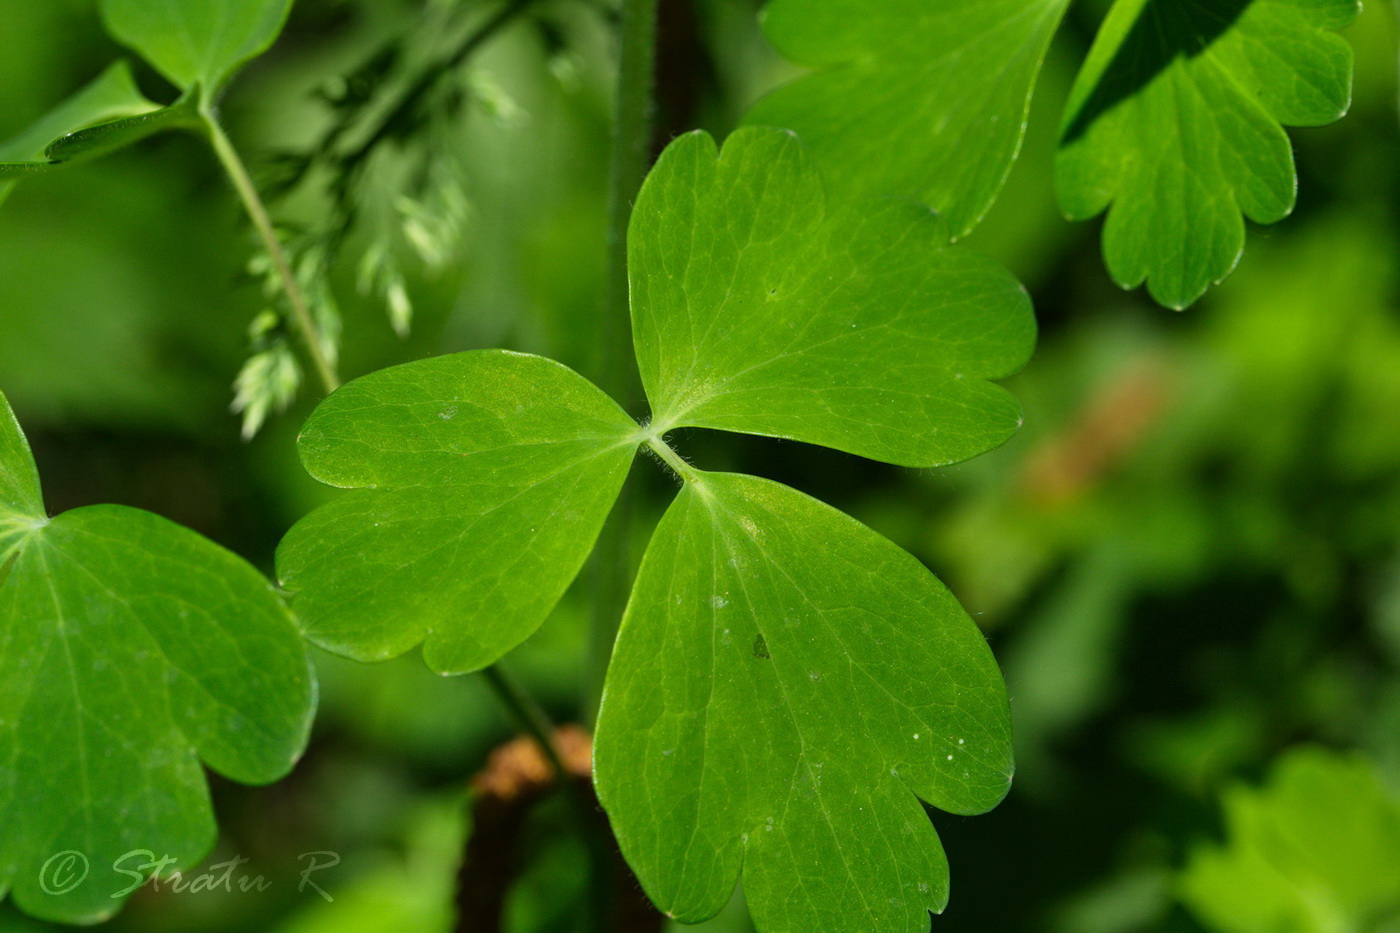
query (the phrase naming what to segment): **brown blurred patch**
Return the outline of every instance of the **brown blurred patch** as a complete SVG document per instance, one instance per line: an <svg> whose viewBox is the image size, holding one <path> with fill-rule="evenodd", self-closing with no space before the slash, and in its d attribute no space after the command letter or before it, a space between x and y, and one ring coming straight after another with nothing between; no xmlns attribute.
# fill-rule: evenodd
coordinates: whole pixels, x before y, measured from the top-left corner
<svg viewBox="0 0 1400 933"><path fill-rule="evenodd" d="M1157 421L1175 394L1168 362L1157 353L1135 359L1096 388L1076 418L1059 434L1044 441L1024 462L1020 484L1027 497L1036 504L1049 507L1067 504L1094 487L1130 456Z"/></svg>
<svg viewBox="0 0 1400 933"><path fill-rule="evenodd" d="M501 933L508 892L526 867L524 847L526 827L532 810L557 792L577 794L580 810L587 814L587 826L579 827L588 840L592 862L588 888L594 900L589 906L593 916L608 918L600 933L660 933L665 917L653 908L621 855L593 788L591 736L576 724L557 727L552 740L567 775L562 787L553 767L533 738L519 737L492 751L485 768L472 779L472 830L460 873L457 898L458 930L467 933Z"/></svg>

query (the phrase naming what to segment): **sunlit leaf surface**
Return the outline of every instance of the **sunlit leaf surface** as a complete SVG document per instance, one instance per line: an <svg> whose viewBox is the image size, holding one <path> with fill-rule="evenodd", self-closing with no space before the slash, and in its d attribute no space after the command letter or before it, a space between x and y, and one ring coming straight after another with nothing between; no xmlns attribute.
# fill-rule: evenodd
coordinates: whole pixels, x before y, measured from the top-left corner
<svg viewBox="0 0 1400 933"><path fill-rule="evenodd" d="M94 922L117 911L134 878L113 867L149 873L152 861L169 855L166 870L191 867L212 847L216 833L202 763L244 783L268 783L286 774L306 744L316 690L305 649L286 607L266 579L239 558L193 532L141 510L109 505L78 508L49 520L43 510L33 459L7 403L0 395L0 827L0 893L8 887L19 906L35 916L69 922ZM123 858L142 849L154 854Z"/></svg>
<svg viewBox="0 0 1400 933"><path fill-rule="evenodd" d="M927 933L929 911L941 911L949 896L946 858L919 798L954 813L979 813L993 807L1008 790L1012 770L1008 706L1002 680L982 635L947 590L913 557L849 517L778 483L736 474L699 474L689 481L658 527L640 572L610 669L597 735L597 785L627 857L658 906L690 923L711 916L727 902L739 876L759 928L769 933L840 930L844 933Z"/></svg>

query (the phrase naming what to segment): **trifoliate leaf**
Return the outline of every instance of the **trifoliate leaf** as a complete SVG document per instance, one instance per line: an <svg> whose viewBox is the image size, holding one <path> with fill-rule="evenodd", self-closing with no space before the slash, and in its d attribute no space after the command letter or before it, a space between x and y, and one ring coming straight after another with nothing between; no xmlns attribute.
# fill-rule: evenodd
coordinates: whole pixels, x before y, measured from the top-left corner
<svg viewBox="0 0 1400 933"><path fill-rule="evenodd" d="M56 163L54 157L46 156L44 151L54 140L64 135L103 121L143 114L160 109L158 105L145 98L136 87L128 63L119 61L110 66L91 82L52 109L18 135L0 144L0 203L9 194L17 177L49 169Z"/></svg>
<svg viewBox="0 0 1400 933"><path fill-rule="evenodd" d="M913 204L873 199L828 209L820 177L798 140L784 131L752 127L733 134L718 157L712 140L702 132L682 137L668 146L640 193L628 236L636 353L658 432L685 425L791 438L909 466L933 466L965 459L1003 443L1020 425L1019 406L1007 392L986 380L1014 373L1030 355L1035 328L1028 297L1015 279L991 261L947 243L946 229L932 213Z"/></svg>
<svg viewBox="0 0 1400 933"><path fill-rule="evenodd" d="M1287 753L1263 788L1235 787L1224 798L1228 840L1224 847L1207 846L1196 849L1181 879L1183 901L1211 928L1226 933L1328 933L1332 931L1378 929L1383 918L1400 919L1400 799L1383 784L1373 764L1363 758L1305 746Z"/></svg>
<svg viewBox="0 0 1400 933"><path fill-rule="evenodd" d="M165 871L193 866L212 846L216 831L201 761L226 776L247 783L267 783L287 773L305 745L314 703L314 682L305 649L285 606L267 581L242 560L198 535L148 512L112 505L77 508L50 520L44 514L32 457L7 402L0 394L0 827L0 894L8 888L19 907L36 916L67 922L95 922L115 912L136 877L120 870L149 874L155 860L169 855Z"/></svg>
<svg viewBox="0 0 1400 933"><path fill-rule="evenodd" d="M280 32L291 6L291 0L101 0L101 11L109 34L135 50L178 87L187 91L198 84L207 95L218 91L237 67L266 50Z"/></svg>
<svg viewBox="0 0 1400 933"><path fill-rule="evenodd" d="M1296 179L1289 140L1282 126L1318 126L1340 119L1349 105L1352 55L1346 42L1332 31L1349 25L1359 11L1359 0L1228 0L1212 3L1183 3L1166 0L1117 0L1100 30L1067 104L1056 171L1057 194L1066 217L1082 221L1108 209L1102 247L1108 270L1117 283L1129 289L1145 282L1156 301L1173 308L1185 308L1231 272L1243 252L1245 229L1241 214L1258 223L1273 223L1290 214L1295 201Z"/></svg>
<svg viewBox="0 0 1400 933"><path fill-rule="evenodd" d="M278 573L312 642L358 660L387 660L424 641L427 665L443 673L467 672L488 666L536 630L580 569L626 476L638 442L639 427L596 387L563 365L539 357L503 351L473 351L388 368L350 382L321 403L305 425L298 445L306 470L325 484L359 489L315 511L294 526L278 549Z"/></svg>
<svg viewBox="0 0 1400 933"><path fill-rule="evenodd" d="M956 601L917 560L858 522L783 485L743 475L696 473L659 524L640 571L608 673L595 746L598 790L629 863L658 907L683 921L698 922L722 908L740 876L758 928L768 933L928 933L928 911L941 911L949 893L944 851L918 799L959 815L984 812L1004 797L1012 774L1008 703L1002 680L984 638Z"/></svg>
<svg viewBox="0 0 1400 933"><path fill-rule="evenodd" d="M1033 86L1051 38L1068 0L815 0L774 0L764 11L764 32L786 58L822 69L788 85L759 101L744 118L747 124L791 128L810 146L834 194L891 195L926 202L946 217L950 236L963 236L983 217L1003 184L1022 142Z"/></svg>

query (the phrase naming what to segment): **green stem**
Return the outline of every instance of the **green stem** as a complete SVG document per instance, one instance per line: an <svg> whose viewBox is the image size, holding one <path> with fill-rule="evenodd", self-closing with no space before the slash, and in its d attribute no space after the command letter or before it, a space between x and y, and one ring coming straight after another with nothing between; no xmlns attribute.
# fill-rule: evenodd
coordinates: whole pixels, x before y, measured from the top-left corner
<svg viewBox="0 0 1400 933"><path fill-rule="evenodd" d="M233 184L268 253L279 278L307 352L328 395L340 386L340 380L334 367L323 351L317 328L301 289L293 273L269 215L246 168L233 145L210 109L203 105L200 114L207 129L213 149Z"/></svg>
<svg viewBox="0 0 1400 933"><path fill-rule="evenodd" d="M696 472L661 436L650 436L646 442L646 446L654 453L683 480L689 482L698 478Z"/></svg>
<svg viewBox="0 0 1400 933"><path fill-rule="evenodd" d="M555 726L546 713L502 663L498 663L482 671L483 677L521 729L532 738L539 747L555 773L557 785L564 794L578 833L589 853L589 886L592 921L586 928L592 933L605 933L608 903L606 889L609 873L609 854L603 839L597 831L597 816L594 805L575 782L573 774L567 770L554 740Z"/></svg>
<svg viewBox="0 0 1400 933"><path fill-rule="evenodd" d="M555 725L538 703L507 669L502 662L482 670L483 677L519 727L534 740L553 769L561 786L567 786L569 779L569 774L554 742Z"/></svg>
<svg viewBox="0 0 1400 933"><path fill-rule="evenodd" d="M597 367L599 385L630 411L640 400L640 386L630 338L630 314L626 240L633 204L649 167L651 157L657 12L658 0L623 0L620 18L620 60L614 104L614 138L610 169L606 239L607 259L602 326L599 335Z"/></svg>
<svg viewBox="0 0 1400 933"><path fill-rule="evenodd" d="M623 0L620 21L620 51L614 110L614 140L610 170L606 241L607 266L594 372L597 383L630 412L641 400L640 382L632 352L626 242L632 207L648 168L651 154L657 11L658 0ZM593 611L590 639L589 680L585 713L589 722L595 718L611 651L627 600L631 577L630 544L634 497L628 485L623 491L600 536L592 561Z"/></svg>

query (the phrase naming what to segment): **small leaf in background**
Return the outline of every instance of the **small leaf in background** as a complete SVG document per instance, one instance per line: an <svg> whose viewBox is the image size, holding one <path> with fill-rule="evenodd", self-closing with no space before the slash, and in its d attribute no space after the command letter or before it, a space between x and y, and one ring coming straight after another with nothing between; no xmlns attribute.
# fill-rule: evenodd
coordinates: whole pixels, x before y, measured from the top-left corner
<svg viewBox="0 0 1400 933"><path fill-rule="evenodd" d="M136 87L128 63L119 61L109 66L95 79L52 109L18 135L0 144L0 204L8 196L16 177L48 169L55 163L44 152L55 139L80 129L112 119L136 116L160 109L158 105L145 98Z"/></svg>
<svg viewBox="0 0 1400 933"><path fill-rule="evenodd" d="M256 315L248 327L249 353L235 379L231 412L241 415L243 439L250 440L257 435L271 414L284 412L295 400L304 380L303 367L294 349L295 315L278 265L265 248L259 248L247 263L247 274L261 280L262 295L270 304ZM329 283L330 256L324 239L313 234L285 238L283 245L286 258L314 321L319 352L333 370L338 363L343 322L341 310Z"/></svg>
<svg viewBox="0 0 1400 933"><path fill-rule="evenodd" d="M94 922L115 913L132 878L112 866L132 851L147 850L175 859L166 870L192 867L214 844L215 826L201 762L235 780L259 785L286 775L306 744L316 689L304 645L284 604L269 583L244 561L195 533L147 512L115 505L90 506L45 518L30 451L4 397L0 395L0 566L10 565L0 582L0 849L0 891L10 888L17 905L34 916L67 922ZM150 873L150 859L135 856L119 867Z"/></svg>
<svg viewBox="0 0 1400 933"><path fill-rule="evenodd" d="M1289 215L1294 205L1297 185L1289 139L1282 126L1319 126L1340 118L1349 107L1352 57L1348 44L1332 31L1349 25L1359 10L1358 0L1232 0L1211 4L1185 4L1169 0L1116 0L1073 87L1066 110L1056 171L1057 194L1066 217L1082 221L1107 210L1102 249L1110 275L1126 289L1144 283L1158 303L1183 309L1233 270L1243 251L1246 230L1241 214L1258 223L1273 223Z"/></svg>
<svg viewBox="0 0 1400 933"><path fill-rule="evenodd" d="M926 208L876 199L831 210L825 208L821 177L796 138L784 131L752 127L733 133L718 156L712 140L702 132L681 137L668 147L646 182L634 212L628 240L637 359L657 423L669 428L685 425L791 438L908 466L935 466L965 459L1003 443L1020 425L1020 408L1007 391L987 381L1015 372L1030 355L1036 329L1028 297L1014 278L990 260L948 243L944 226Z"/></svg>
<svg viewBox="0 0 1400 933"><path fill-rule="evenodd" d="M199 84L206 96L217 92L238 66L267 50L281 30L291 6L291 0L101 0L101 10L106 27L113 37L135 50L181 90L188 90Z"/></svg>
<svg viewBox="0 0 1400 933"><path fill-rule="evenodd" d="M841 195L882 195L913 199L929 204L948 221L947 233L956 238L970 231L986 213L1003 184L1020 147L1035 79L1068 0L880 0L774 0L764 11L764 31L788 59L822 69L771 93L747 112L745 123L793 129L811 149L833 193Z"/></svg>
<svg viewBox="0 0 1400 933"><path fill-rule="evenodd" d="M241 416L241 434L244 440L251 440L262 427L270 414L284 412L294 399L303 379L303 373L281 318L272 310L263 310L248 328L253 350L234 380L234 398L230 406L230 411Z"/></svg>
<svg viewBox="0 0 1400 933"><path fill-rule="evenodd" d="M1227 933L1330 933L1334 931L1375 929L1381 921L1400 921L1400 797L1384 785L1376 769L1366 758L1304 746L1289 752L1278 762L1264 787L1238 786L1224 796L1227 840L1224 846L1203 846L1194 851L1181 879L1182 899L1209 928Z"/></svg>
<svg viewBox="0 0 1400 933"><path fill-rule="evenodd" d="M337 886L331 898L311 897L274 929L273 933L449 933L455 929L454 898L458 864L471 829L468 806L454 795L422 802L396 843L343 885Z"/></svg>
<svg viewBox="0 0 1400 933"><path fill-rule="evenodd" d="M359 489L315 511L295 525L278 548L278 573L312 642L357 660L385 660L424 642L427 665L442 673L469 672L491 664L536 631L580 569L628 472L637 444L638 426L597 388L563 365L536 356L493 350L443 356L381 370L347 384L321 403L305 424L298 444L306 470L325 484Z"/></svg>
<svg viewBox="0 0 1400 933"><path fill-rule="evenodd" d="M725 906L740 875L757 927L767 933L830 930L845 933L927 933L929 911L942 911L948 896L948 870L940 842L918 798L955 814L977 814L997 805L1009 787L1012 770L1008 701L1001 677L982 634L946 589L916 559L849 517L778 483L738 474L702 474L686 485L657 528L640 571L608 674L596 741L597 788L629 862L660 909L688 923L703 920Z"/></svg>

